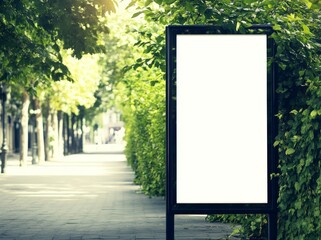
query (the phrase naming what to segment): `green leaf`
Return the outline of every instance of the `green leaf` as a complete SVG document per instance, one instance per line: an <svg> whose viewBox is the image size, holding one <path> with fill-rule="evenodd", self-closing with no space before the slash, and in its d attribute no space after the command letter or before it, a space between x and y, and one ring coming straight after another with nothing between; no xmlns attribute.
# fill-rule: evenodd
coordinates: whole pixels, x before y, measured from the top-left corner
<svg viewBox="0 0 321 240"><path fill-rule="evenodd" d="M302 205L302 203L299 199L299 201L295 202L295 208L297 209L301 209Z"/></svg>
<svg viewBox="0 0 321 240"><path fill-rule="evenodd" d="M306 4L309 9L312 7L313 3L311 1L307 0L303 0Z"/></svg>
<svg viewBox="0 0 321 240"><path fill-rule="evenodd" d="M280 25L276 24L273 26L273 30L278 31L282 29Z"/></svg>
<svg viewBox="0 0 321 240"><path fill-rule="evenodd" d="M126 10L135 5L137 1L138 0L132 0L128 5L126 8Z"/></svg>
<svg viewBox="0 0 321 240"><path fill-rule="evenodd" d="M280 142L279 141L275 141L273 144L274 147L278 146Z"/></svg>
<svg viewBox="0 0 321 240"><path fill-rule="evenodd" d="M134 18L144 13L144 11L140 11L135 13L132 15L132 18Z"/></svg>
<svg viewBox="0 0 321 240"><path fill-rule="evenodd" d="M238 31L241 24L240 22L237 22L236 27L236 31Z"/></svg>
<svg viewBox="0 0 321 240"><path fill-rule="evenodd" d="M304 75L305 71L306 70L302 70L300 71L299 72L299 76L302 77Z"/></svg>
<svg viewBox="0 0 321 240"><path fill-rule="evenodd" d="M144 6L145 4L145 7L149 6L153 1L151 0L146 0Z"/></svg>
<svg viewBox="0 0 321 240"><path fill-rule="evenodd" d="M311 111L310 115L311 119L314 119L317 115L317 113L318 115L317 110L312 110L314 111Z"/></svg>
<svg viewBox="0 0 321 240"><path fill-rule="evenodd" d="M163 1L161 0L154 0L154 2L155 2L160 5L161 5Z"/></svg>
<svg viewBox="0 0 321 240"><path fill-rule="evenodd" d="M309 35L313 35L312 34L308 26L304 24L300 25L302 26L303 30L304 33Z"/></svg>
<svg viewBox="0 0 321 240"><path fill-rule="evenodd" d="M285 70L286 68L286 64L285 64L281 62L280 61L279 66L282 70Z"/></svg>
<svg viewBox="0 0 321 240"><path fill-rule="evenodd" d="M294 153L295 151L296 150L292 148L288 148L285 153L286 155L290 155Z"/></svg>
<svg viewBox="0 0 321 240"><path fill-rule="evenodd" d="M294 109L295 110L293 110L289 112L295 115L297 115L298 111Z"/></svg>

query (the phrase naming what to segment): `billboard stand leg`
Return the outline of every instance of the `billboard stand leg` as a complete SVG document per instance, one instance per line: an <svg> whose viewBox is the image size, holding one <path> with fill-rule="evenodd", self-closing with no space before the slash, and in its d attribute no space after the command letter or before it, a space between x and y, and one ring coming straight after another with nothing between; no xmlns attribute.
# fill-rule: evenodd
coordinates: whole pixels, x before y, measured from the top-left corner
<svg viewBox="0 0 321 240"><path fill-rule="evenodd" d="M168 210L166 216L166 240L174 240L174 216L173 212Z"/></svg>
<svg viewBox="0 0 321 240"><path fill-rule="evenodd" d="M268 240L276 240L277 238L277 214L275 213L270 213L268 216Z"/></svg>

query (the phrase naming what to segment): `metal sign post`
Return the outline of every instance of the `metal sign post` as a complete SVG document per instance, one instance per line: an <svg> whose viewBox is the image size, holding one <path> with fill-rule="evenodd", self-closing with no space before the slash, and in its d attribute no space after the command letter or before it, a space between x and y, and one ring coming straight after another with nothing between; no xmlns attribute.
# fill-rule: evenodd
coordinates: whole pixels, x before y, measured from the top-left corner
<svg viewBox="0 0 321 240"><path fill-rule="evenodd" d="M167 143L166 150L167 164L166 168L167 174L166 197L167 204L166 231L167 240L174 240L174 220L175 214L237 214L258 213L269 214L269 240L275 240L277 232L277 200L278 190L276 178L271 178L271 174L277 172L277 150L272 146L277 132L277 105L275 91L276 86L275 65L272 60L275 53L275 47L271 37L272 29L270 25L259 25L251 27L246 34L235 33L223 27L211 26L168 26L166 30L167 60Z"/></svg>

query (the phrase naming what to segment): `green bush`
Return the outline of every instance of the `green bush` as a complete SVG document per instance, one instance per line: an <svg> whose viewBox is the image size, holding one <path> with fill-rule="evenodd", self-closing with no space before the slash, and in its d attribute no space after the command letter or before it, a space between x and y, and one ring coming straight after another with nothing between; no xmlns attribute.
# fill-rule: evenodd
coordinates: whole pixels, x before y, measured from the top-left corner
<svg viewBox="0 0 321 240"><path fill-rule="evenodd" d="M127 133L126 138L127 144L125 152L129 163L132 167L135 173L135 182L141 185L143 192L151 196L164 196L165 192L165 106L165 82L163 81L151 84L148 80L144 81L135 81L133 90L130 95L131 102L132 106L126 120L126 128ZM144 71L141 69L136 69L135 75L139 71ZM148 72L144 72L144 76L147 76ZM155 69L150 69L150 71L155 71Z"/></svg>
<svg viewBox="0 0 321 240"><path fill-rule="evenodd" d="M280 189L278 201L279 213L278 223L279 227L278 239L298 239L311 240L320 239L321 233L321 128L321 82L320 78L321 68L320 54L321 50L321 20L318 3L314 4L307 0L290 1L266 0L261 1L251 0L194 1L176 0L157 0L158 7L154 8L152 4L141 4L141 10L150 23L155 22L163 25L174 24L218 24L243 33L250 24L259 24L272 23L275 31L272 36L277 45L275 61L279 67L278 76L279 80L277 88L279 107L277 116L279 120L279 132L274 145L279 150L279 181ZM165 131L164 110L159 110L164 100L160 92L163 87L161 82L152 87L151 81L162 77L140 77L136 74L136 80L140 82L140 88L132 84L131 100L134 104L135 109L132 113L132 117L128 139L128 156L136 172L138 180L148 194L164 195L164 161L165 149L164 145ZM261 215L253 215L240 217L235 216L210 216L208 220L217 220L237 222L243 226L243 232L246 237L265 236L267 220ZM145 60L152 65L150 69L163 69L164 49L161 44L163 33L153 33L151 39L158 40L146 45L146 37L140 46L148 52L155 53L155 57ZM144 61L140 60L137 65L146 65ZM154 86L159 87L156 92Z"/></svg>
<svg viewBox="0 0 321 240"><path fill-rule="evenodd" d="M238 234L239 235L244 238L257 239L266 239L268 229L267 226L267 217L266 215L258 214L241 214L243 215L235 214L226 214L222 215L211 215L207 216L206 220L212 222L232 223L236 225L240 225L241 227L239 228L235 228L235 230L232 235Z"/></svg>
<svg viewBox="0 0 321 240"><path fill-rule="evenodd" d="M321 194L321 143L320 139L321 129L321 107L320 54L321 50L320 43L320 19L319 12L312 9L303 1L233 1L233 4L228 1L224 1L213 5L211 9L212 13L204 21L211 19L215 23L224 25L228 27L233 26L243 32L242 28L254 23L273 23L275 31L272 36L277 45L277 49L275 61L279 67L278 76L278 85L277 89L279 106L279 133L274 145L278 147L280 160L279 165L279 181L280 189L278 201L279 205L279 230L278 239L320 239L321 233L321 216L320 212ZM242 226L242 231L247 237L254 236L264 236L266 222L262 216L248 218L234 217L223 217L225 221L237 219ZM182 12L182 5L179 6Z"/></svg>

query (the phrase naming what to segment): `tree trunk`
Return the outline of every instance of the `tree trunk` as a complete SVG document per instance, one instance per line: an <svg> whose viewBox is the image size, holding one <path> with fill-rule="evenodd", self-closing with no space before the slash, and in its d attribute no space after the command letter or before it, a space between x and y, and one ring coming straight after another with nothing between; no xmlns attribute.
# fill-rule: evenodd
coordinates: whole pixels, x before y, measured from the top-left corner
<svg viewBox="0 0 321 240"><path fill-rule="evenodd" d="M83 153L84 141L84 125L83 127L84 120L83 115L80 115L80 131L81 129L80 138L80 152Z"/></svg>
<svg viewBox="0 0 321 240"><path fill-rule="evenodd" d="M57 155L58 153L58 158L61 159L62 159L64 150L64 146L63 131L63 115L62 111L58 111L58 151Z"/></svg>
<svg viewBox="0 0 321 240"><path fill-rule="evenodd" d="M68 155L68 130L67 115L66 113L63 113L63 141L64 145L63 143L64 149L64 155Z"/></svg>
<svg viewBox="0 0 321 240"><path fill-rule="evenodd" d="M71 133L71 118L68 114L67 117L67 133L68 143L67 141L68 154L72 154Z"/></svg>
<svg viewBox="0 0 321 240"><path fill-rule="evenodd" d="M46 133L45 138L45 160L48 161L51 159L50 154L50 132L51 120L50 107L50 103L49 99L47 99L46 108L46 112L45 117L46 121L45 126Z"/></svg>
<svg viewBox="0 0 321 240"><path fill-rule="evenodd" d="M80 141L79 126L79 116L80 115L76 116L76 138L75 136L76 142L76 153L79 153L80 151L80 143L79 139Z"/></svg>
<svg viewBox="0 0 321 240"><path fill-rule="evenodd" d="M58 133L58 120L57 111L53 111L51 114L52 124L52 129L53 135L52 133L53 138L52 143L52 156L53 160L58 160L59 158L59 150Z"/></svg>
<svg viewBox="0 0 321 240"><path fill-rule="evenodd" d="M73 112L71 118L71 127L70 125L71 133L71 152L72 154L76 153L76 145L75 132L75 128L76 116Z"/></svg>
<svg viewBox="0 0 321 240"><path fill-rule="evenodd" d="M29 118L28 111L30 103L30 101L29 94L25 91L23 92L22 101L22 110L21 117L20 142L20 166L26 166L27 162L28 152L28 120Z"/></svg>
<svg viewBox="0 0 321 240"><path fill-rule="evenodd" d="M43 120L43 116L42 114L40 101L37 99L35 99L35 108L37 112L36 117L37 136L37 141L38 159L38 163L40 164L44 162L45 160L45 154L44 141L44 137Z"/></svg>

